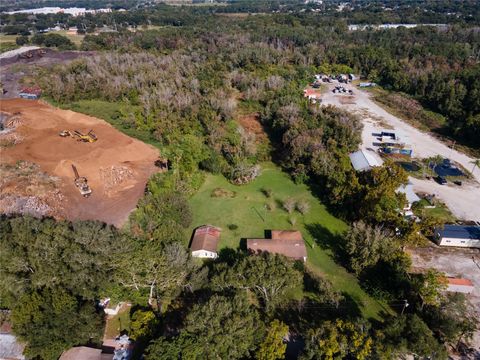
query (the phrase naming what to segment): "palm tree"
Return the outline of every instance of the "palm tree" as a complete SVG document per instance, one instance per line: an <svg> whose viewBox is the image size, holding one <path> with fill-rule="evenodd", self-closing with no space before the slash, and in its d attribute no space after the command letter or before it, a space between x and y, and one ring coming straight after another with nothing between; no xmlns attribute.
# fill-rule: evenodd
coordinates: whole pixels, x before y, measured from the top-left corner
<svg viewBox="0 0 480 360"><path fill-rule="evenodd" d="M473 164L473 166L471 171L472 175L476 167L479 167L480 169L480 159L477 159L469 162Z"/></svg>

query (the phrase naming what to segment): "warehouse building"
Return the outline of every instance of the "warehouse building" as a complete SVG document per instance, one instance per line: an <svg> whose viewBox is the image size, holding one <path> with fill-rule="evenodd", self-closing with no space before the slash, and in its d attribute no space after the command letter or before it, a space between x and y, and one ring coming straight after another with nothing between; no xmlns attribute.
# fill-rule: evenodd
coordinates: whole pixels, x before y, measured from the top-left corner
<svg viewBox="0 0 480 360"><path fill-rule="evenodd" d="M446 225L442 228L435 228L435 240L438 245L442 246L465 247L476 248L480 248L480 226L449 225Z"/></svg>

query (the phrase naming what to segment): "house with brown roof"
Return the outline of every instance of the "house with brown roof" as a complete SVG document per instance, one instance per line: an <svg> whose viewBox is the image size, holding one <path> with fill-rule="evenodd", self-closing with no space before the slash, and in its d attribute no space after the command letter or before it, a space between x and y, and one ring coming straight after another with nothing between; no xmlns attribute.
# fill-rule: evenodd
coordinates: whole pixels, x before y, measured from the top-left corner
<svg viewBox="0 0 480 360"><path fill-rule="evenodd" d="M278 254L283 255L291 259L306 261L307 259L307 253L304 241L300 231L284 230L272 230L270 239L266 238L262 239L247 239L247 248L250 253L254 254L265 253Z"/></svg>
<svg viewBox="0 0 480 360"><path fill-rule="evenodd" d="M458 278L448 277L447 280L447 287L446 291L453 292L468 294L472 293L474 290L474 286L471 280L462 278Z"/></svg>
<svg viewBox="0 0 480 360"><path fill-rule="evenodd" d="M218 257L217 248L220 238L221 229L210 225L205 225L199 227L195 229L193 237L191 243L190 247L193 257L204 258L212 258L214 259Z"/></svg>

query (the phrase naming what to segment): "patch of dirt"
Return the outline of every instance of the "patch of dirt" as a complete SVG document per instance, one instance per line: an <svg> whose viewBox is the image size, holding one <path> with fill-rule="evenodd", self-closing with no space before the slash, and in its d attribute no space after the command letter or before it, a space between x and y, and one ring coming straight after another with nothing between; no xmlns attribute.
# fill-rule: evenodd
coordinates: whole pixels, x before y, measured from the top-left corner
<svg viewBox="0 0 480 360"><path fill-rule="evenodd" d="M355 97L351 96L344 96L339 99L340 104L344 105L347 104L356 104L355 99Z"/></svg>
<svg viewBox="0 0 480 360"><path fill-rule="evenodd" d="M7 214L18 213L27 214L35 216L59 216L62 211L62 204L63 196L58 189L60 179L49 175L41 171L38 165L28 162L20 161L13 165L0 164L0 212Z"/></svg>
<svg viewBox="0 0 480 360"><path fill-rule="evenodd" d="M123 134L104 121L96 118L66 110L57 109L39 101L14 99L0 101L0 110L10 114L19 113L21 120L14 133L23 138L21 142L8 147L0 148L0 164L13 166L19 161L24 160L38 165L38 172L59 180L55 184L55 188L62 197L60 202L46 202L49 207L47 213L58 217L73 220L98 220L120 226L127 220L129 214L136 206L138 199L143 195L148 178L159 169L153 164L159 157L158 150ZM86 134L92 128L99 140L93 143L84 143L70 137L62 138L58 134L63 129L76 130ZM22 186L10 187L1 182L0 196L37 196L41 201L40 188L31 188L31 192L26 194L21 191ZM83 198L74 184L74 176L72 165L76 166L80 176L85 176L93 192L89 198Z"/></svg>
<svg viewBox="0 0 480 360"><path fill-rule="evenodd" d="M235 198L236 196L236 192L221 188L216 188L214 189L213 189L210 196L212 197L219 198Z"/></svg>
<svg viewBox="0 0 480 360"><path fill-rule="evenodd" d="M259 119L260 115L259 113L254 113L246 115L239 116L238 121L248 134L251 134L255 135L256 142L261 142L267 139L267 135Z"/></svg>

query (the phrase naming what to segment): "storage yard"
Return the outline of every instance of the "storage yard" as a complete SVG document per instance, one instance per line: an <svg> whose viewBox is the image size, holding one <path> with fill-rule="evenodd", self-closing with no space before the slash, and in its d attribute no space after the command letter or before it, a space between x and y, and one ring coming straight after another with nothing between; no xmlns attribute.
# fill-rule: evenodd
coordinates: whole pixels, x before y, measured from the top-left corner
<svg viewBox="0 0 480 360"><path fill-rule="evenodd" d="M0 109L4 116L4 124L13 126L0 132L0 164L2 172L2 183L0 189L0 212L24 212L36 215L47 215L74 220L98 220L120 226L127 220L129 214L135 207L139 198L143 195L148 178L160 169L153 164L159 157L158 149L126 136L102 120L70 111L58 109L39 101L14 99L0 101ZM63 137L58 134L67 129L76 130L86 137L92 128L97 141L81 141L79 136ZM85 177L92 193L87 197L82 196L80 189L74 182L76 177L72 165L78 170L78 178ZM22 181L18 181L20 172L25 174Z"/></svg>
<svg viewBox="0 0 480 360"><path fill-rule="evenodd" d="M334 105L359 115L362 120L364 127L362 133L362 149L371 149L375 151L380 140L379 136L385 129L390 129L408 139L408 149L412 149L414 157L424 158L439 155L461 165L466 169L471 170L473 158L469 156L450 148L438 139L413 127L397 117L389 113L372 100L369 93L357 88L351 84L342 84L344 88L354 90L354 95L349 97L351 101L347 104L341 100L345 97L332 92L338 84L336 80L328 84L328 91L322 94L321 101L322 105ZM471 181L460 186L451 183L442 186L433 180L424 180L411 178L415 191L433 194L444 202L456 217L468 220L480 221L480 178L480 170L476 169L472 174L475 181Z"/></svg>

